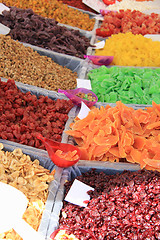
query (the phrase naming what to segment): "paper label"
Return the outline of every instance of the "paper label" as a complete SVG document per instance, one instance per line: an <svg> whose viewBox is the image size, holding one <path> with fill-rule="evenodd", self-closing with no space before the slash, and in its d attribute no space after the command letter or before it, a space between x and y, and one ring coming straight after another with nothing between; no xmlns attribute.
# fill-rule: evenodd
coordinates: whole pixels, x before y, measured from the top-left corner
<svg viewBox="0 0 160 240"><path fill-rule="evenodd" d="M90 110L84 102L82 100L81 104L81 108L77 116L80 120L81 119L85 118L88 114Z"/></svg>
<svg viewBox="0 0 160 240"><path fill-rule="evenodd" d="M2 3L0 3L0 13L2 16L2 12L5 11L3 10L10 11L10 9Z"/></svg>
<svg viewBox="0 0 160 240"><path fill-rule="evenodd" d="M100 13L100 9L106 9L106 5L101 1L97 0L92 1L94 0L82 0L83 3L91 8L97 12Z"/></svg>
<svg viewBox="0 0 160 240"><path fill-rule="evenodd" d="M91 83L91 81L86 79L77 79L77 88L85 88L91 90L92 90Z"/></svg>
<svg viewBox="0 0 160 240"><path fill-rule="evenodd" d="M65 198L65 201L69 202L76 205L83 207L86 207L87 206L87 202L86 204L85 202L90 200L90 196L86 193L90 190L94 190L95 189L87 185L76 179L75 179L68 193Z"/></svg>
<svg viewBox="0 0 160 240"><path fill-rule="evenodd" d="M145 35L144 36L144 37L152 39L152 41L160 41L160 34L147 34Z"/></svg>
<svg viewBox="0 0 160 240"><path fill-rule="evenodd" d="M10 28L9 28L6 26L0 23L0 34L6 35L10 32Z"/></svg>
<svg viewBox="0 0 160 240"><path fill-rule="evenodd" d="M104 40L97 43L94 44L95 48L94 46L93 49L103 49L105 45L105 41Z"/></svg>

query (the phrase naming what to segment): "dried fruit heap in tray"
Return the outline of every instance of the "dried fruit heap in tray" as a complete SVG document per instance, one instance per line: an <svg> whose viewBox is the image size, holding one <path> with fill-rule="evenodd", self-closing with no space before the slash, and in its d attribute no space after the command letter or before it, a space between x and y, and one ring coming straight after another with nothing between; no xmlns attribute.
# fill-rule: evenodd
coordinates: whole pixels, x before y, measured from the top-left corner
<svg viewBox="0 0 160 240"><path fill-rule="evenodd" d="M103 66L99 67L101 68L92 69L88 74L88 78L91 80L92 90L97 96L99 102L114 103L119 100L126 104L147 104L151 105L153 101L159 104L160 102L160 68L153 69L151 68L142 68L124 67L120 67L114 66L110 68Z"/></svg>
<svg viewBox="0 0 160 240"><path fill-rule="evenodd" d="M75 122L71 123L71 130L66 131L67 134L72 135L79 146L81 153L81 159L101 161L110 161L112 162L117 161L117 162L125 160L132 163L139 163L141 168L152 169L160 171L160 106L153 102L151 107L149 107L145 110L141 109L135 110L131 107L125 106L122 102L117 102L115 108L108 105L105 107L97 108L93 108L84 119L80 119L76 118Z"/></svg>
<svg viewBox="0 0 160 240"><path fill-rule="evenodd" d="M35 13L44 17L50 18L54 18L57 21L63 24L66 24L75 27L77 27L84 30L91 31L93 30L95 22L95 19L90 19L88 14L85 14L82 12L69 7L65 4L64 5L61 1L53 0L36 0L32 1L24 0L21 1L17 0L3 0L0 2L2 2L8 6L15 6L19 8L26 9L31 8Z"/></svg>
<svg viewBox="0 0 160 240"><path fill-rule="evenodd" d="M8 26L11 30L9 34L13 39L17 40L47 49L81 58L86 54L87 49L90 45L90 40L84 36L82 36L78 30L70 30L65 27L59 26L54 19L48 19L44 17L40 16L36 14L30 9L25 10L14 7L10 7L10 11L4 11L0 18L0 22L6 26Z"/></svg>
<svg viewBox="0 0 160 240"><path fill-rule="evenodd" d="M126 32L128 33L122 33L114 34L105 41L105 45L103 49L96 49L95 51L95 55L106 56L114 56L113 60L111 64L113 65L126 66L131 66L152 67L160 67L160 42L158 41L152 41L152 39L149 39L145 37L140 34L135 35L130 32Z"/></svg>
<svg viewBox="0 0 160 240"><path fill-rule="evenodd" d="M45 149L45 148L41 141L37 139L36 134L40 132L43 136L57 141L61 141L61 136L64 130L65 124L68 119L68 113L74 104L69 100L60 99L54 100L50 99L46 96L39 96L37 99L36 95L31 95L31 92L22 93L16 86L13 80L8 80L7 83L0 81L0 138L11 141L16 142L38 148Z"/></svg>
<svg viewBox="0 0 160 240"><path fill-rule="evenodd" d="M132 240L139 239L160 240L160 228L159 224L160 218L160 202L159 204L160 196L160 172L146 171L142 170L137 172L124 171L122 174L108 175L102 172L100 173L92 170L76 178L96 189L88 193L91 195L91 200L86 208L82 208L76 205L65 202L61 212L62 214L60 220L60 227L69 229L69 232L72 232L72 229L77 229L73 232L78 239L85 240L91 240L92 238L82 235L82 232L78 230L79 228L85 229L93 233L97 240L111 240L115 239L120 240ZM72 183L73 182L66 182L66 194Z"/></svg>
<svg viewBox="0 0 160 240"><path fill-rule="evenodd" d="M29 47L26 47L22 44L17 41L15 41L9 36L0 35L0 77L8 78L12 78L16 81L21 82L27 84L33 85L47 89L52 90L58 91L59 88L64 89L74 89L77 84L76 80L77 76L77 72L73 73L71 70L56 63L50 58L46 56L42 56Z"/></svg>
<svg viewBox="0 0 160 240"><path fill-rule="evenodd" d="M143 34L141 35L150 34L156 34L160 33L160 15L158 14L152 13L151 15L142 13L142 12L133 10L135 11L128 10L124 11L125 10L121 10L118 12L112 12L114 11L108 12L105 16L104 14L104 19L100 27L101 28L96 29L96 33L98 36L107 37L113 35L111 34L116 34L120 32L125 33L130 31L134 34Z"/></svg>
<svg viewBox="0 0 160 240"><path fill-rule="evenodd" d="M29 203L27 208L22 218L31 226L37 231L41 221L42 214L44 210L46 201L48 196L48 188L49 184L54 178L54 171L51 173L43 167L39 165L39 161L36 159L33 161L31 161L30 156L23 154L21 149L15 149L13 152L3 151L3 145L4 144L0 143L0 181L4 183L8 184L14 187L23 192L28 199ZM12 229L11 230L3 234L0 233L0 239L10 239L19 240L23 239Z"/></svg>

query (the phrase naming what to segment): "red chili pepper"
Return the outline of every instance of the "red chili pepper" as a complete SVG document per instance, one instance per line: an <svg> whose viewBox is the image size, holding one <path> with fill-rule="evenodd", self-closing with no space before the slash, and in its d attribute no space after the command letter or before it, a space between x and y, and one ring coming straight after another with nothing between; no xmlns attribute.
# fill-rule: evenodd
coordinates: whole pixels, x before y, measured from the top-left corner
<svg viewBox="0 0 160 240"><path fill-rule="evenodd" d="M115 3L117 1L115 0L103 0L103 1L106 5L110 5Z"/></svg>

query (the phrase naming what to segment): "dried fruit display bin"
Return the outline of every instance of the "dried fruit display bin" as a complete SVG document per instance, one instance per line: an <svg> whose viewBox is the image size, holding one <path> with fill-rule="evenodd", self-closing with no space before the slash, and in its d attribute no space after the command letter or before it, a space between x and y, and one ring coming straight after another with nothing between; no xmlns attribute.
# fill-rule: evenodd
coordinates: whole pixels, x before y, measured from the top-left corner
<svg viewBox="0 0 160 240"><path fill-rule="evenodd" d="M45 204L45 208L43 211L39 227L38 226L38 231L46 240L47 230L49 225L50 217L54 203L58 187L58 183L57 179L59 180L61 173L60 171L56 171L54 176L54 180L51 181L49 185L48 191L48 195L47 200ZM32 161L34 161L36 158L39 162L39 165L49 170L49 172L53 171L55 168L54 164L51 161L48 157L46 151L40 152L32 148L26 146L20 145L10 142L3 142L3 144L4 148L2 150L5 152L13 152L15 149L20 148L25 155L29 156Z"/></svg>
<svg viewBox="0 0 160 240"><path fill-rule="evenodd" d="M40 47L32 45L28 43L23 43L24 46L27 46L32 48L40 54L43 55L50 57L57 63L59 63L61 61L56 62L56 59L61 59L66 58L66 60L61 60L63 63L63 61L68 63L70 60L71 64L71 65L73 68L76 61L78 62L79 61L83 61L84 59L74 56L68 55L69 54L60 53L50 50ZM90 40L91 40L92 36L93 33L88 32L81 30L78 29L80 32L82 36L84 36ZM76 28L62 24L58 24L61 26L64 26L70 29L74 29L77 30ZM89 46L86 52L86 54L88 54L88 50L91 48ZM64 66L66 65L61 65Z"/></svg>
<svg viewBox="0 0 160 240"><path fill-rule="evenodd" d="M69 27L71 26L64 27L65 25L57 23L56 19L45 18L41 16L36 14L30 9L23 10L15 7L11 7L9 12L4 11L3 16L0 20L1 23L9 27L12 30L8 33L13 39L24 42L32 44L36 46L39 46L46 49L51 49L54 51L67 54L71 56L77 56L83 59L83 54L86 54L90 39L92 35L92 31L96 28L96 24L94 20L91 19L92 23L91 27L89 29L94 29L91 31L84 31L79 28ZM86 14L88 20L95 15L90 14ZM20 24L24 21L29 23L25 24L25 28ZM73 9L69 9L76 12L84 15L81 11L76 11ZM29 36L26 39L26 33ZM87 23L89 22L85 21L87 25ZM38 23L38 28L36 27ZM63 34L65 37L64 39ZM14 19L13 17L14 14Z"/></svg>
<svg viewBox="0 0 160 240"><path fill-rule="evenodd" d="M32 96L33 95L35 95L37 97L41 96L48 97L48 99L54 100L61 99L68 100L68 99L65 95L57 93L58 92L48 90L34 86L29 85L21 83L22 82L15 82L16 85L19 90L24 93L30 92ZM64 130L68 129L70 124L73 120L75 116L75 107L72 107L68 114L68 120L66 121L65 128ZM13 142L6 140L0 139L0 142L4 144L11 144L11 143L15 146L19 148L23 147L25 145L15 142L13 143ZM44 150L29 146L25 146L32 151L34 151L38 153L39 154L45 154L45 156L47 152ZM63 130L61 137L61 142L66 143L68 142L68 137ZM9 80L2 78L2 82L6 82ZM45 118L45 115L44 116Z"/></svg>
<svg viewBox="0 0 160 240"><path fill-rule="evenodd" d="M88 171L94 168L98 172L103 172L108 175L110 175L123 172L124 170L135 171L139 170L139 166L134 164L122 163L108 163L110 162L104 163L93 163L83 162L82 165L80 161L76 166L66 169L63 170L60 181L60 185L58 191L56 195L55 202L52 213L51 214L51 218L47 234L48 238L54 230L55 231L59 226L59 215L63 205L63 201L65 192L65 187L64 185L66 181L74 180L75 178Z"/></svg>
<svg viewBox="0 0 160 240"><path fill-rule="evenodd" d="M159 134L157 126L159 122L159 105L153 102L153 104L146 109L146 105L124 104L118 100L117 103L104 104L97 102L96 107L92 109L84 119L80 119L76 118L74 122L70 126L70 130L65 132L74 138L72 138L73 143L71 144L77 143L81 151L81 159L79 163L84 160L92 165L92 161L97 161L97 165L104 161L138 163L141 168L159 170L159 159L158 155L159 147L159 142L157 138L158 134ZM77 107L76 116L79 110ZM145 120L142 120L143 116L145 116ZM152 151L152 157L150 154Z"/></svg>
<svg viewBox="0 0 160 240"><path fill-rule="evenodd" d="M157 86L159 81L159 77L160 72L159 68L153 67L117 66L116 65L102 66L95 65L88 61L82 65L84 65L83 70L83 74L82 79L90 79L91 83L92 91L96 94L98 98L98 102L103 102L108 103L106 102L114 103L119 100L126 104L135 104L140 107L142 106L143 108L152 104L152 101L156 101L155 102L160 104L158 95L159 93Z"/></svg>
<svg viewBox="0 0 160 240"><path fill-rule="evenodd" d="M64 67L66 67L72 71L77 73L77 77L80 79L84 79L85 74L86 70L86 65L85 60L81 59L77 57L72 56L60 53L56 53L56 52L39 47L35 46L32 45L27 43L23 43L23 45L27 47L31 47L34 51L38 52L40 55L49 57L56 63ZM90 46L87 51L87 52L90 51Z"/></svg>

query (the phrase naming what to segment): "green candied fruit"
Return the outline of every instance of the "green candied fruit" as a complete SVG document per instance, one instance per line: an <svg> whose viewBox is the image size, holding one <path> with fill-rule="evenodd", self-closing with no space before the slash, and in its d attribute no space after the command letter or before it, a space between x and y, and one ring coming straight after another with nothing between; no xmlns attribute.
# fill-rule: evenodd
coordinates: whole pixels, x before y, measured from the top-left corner
<svg viewBox="0 0 160 240"><path fill-rule="evenodd" d="M158 82L156 82L158 86L159 89L160 87L160 79L158 80L156 81Z"/></svg>
<svg viewBox="0 0 160 240"><path fill-rule="evenodd" d="M104 102L108 102L109 103L110 102L110 98L109 94L106 94L104 97Z"/></svg>
<svg viewBox="0 0 160 240"><path fill-rule="evenodd" d="M152 97L152 101L156 102L158 105L160 102L160 93L153 93L151 99Z"/></svg>
<svg viewBox="0 0 160 240"><path fill-rule="evenodd" d="M110 68L106 67L107 66L102 65L99 69L100 72L109 73L110 73Z"/></svg>
<svg viewBox="0 0 160 240"><path fill-rule="evenodd" d="M142 80L140 76L136 75L134 77L134 82L140 85L141 87L142 85Z"/></svg>
<svg viewBox="0 0 160 240"><path fill-rule="evenodd" d="M130 86L133 81L132 82L130 78L126 78L128 79L125 79L120 88L121 90L125 90L129 89Z"/></svg>
<svg viewBox="0 0 160 240"><path fill-rule="evenodd" d="M113 91L114 91L114 87L112 86L110 87L108 87L105 92L107 94Z"/></svg>
<svg viewBox="0 0 160 240"><path fill-rule="evenodd" d="M143 91L141 87L136 83L132 85L136 94L139 96L143 96Z"/></svg>
<svg viewBox="0 0 160 240"><path fill-rule="evenodd" d="M110 102L111 102L115 103L117 100L117 93L116 92L112 92L109 94Z"/></svg>
<svg viewBox="0 0 160 240"><path fill-rule="evenodd" d="M143 89L148 88L150 87L151 81L148 79L142 79L142 87Z"/></svg>
<svg viewBox="0 0 160 240"><path fill-rule="evenodd" d="M156 68L155 70L154 68L155 73L156 73L160 74L160 68Z"/></svg>
<svg viewBox="0 0 160 240"><path fill-rule="evenodd" d="M117 75L117 79L119 82L123 82L124 80L124 75L120 72L118 76Z"/></svg>
<svg viewBox="0 0 160 240"><path fill-rule="evenodd" d="M130 68L130 71L137 75L142 75L144 73L145 69L143 68Z"/></svg>
<svg viewBox="0 0 160 240"><path fill-rule="evenodd" d="M101 87L100 89L99 87L99 92L101 95L105 95L106 93L106 89Z"/></svg>
<svg viewBox="0 0 160 240"><path fill-rule="evenodd" d="M92 89L97 90L98 90L99 86L99 83L95 81L91 81L91 85Z"/></svg>
<svg viewBox="0 0 160 240"><path fill-rule="evenodd" d="M96 76L93 71L92 75L90 73L91 79L92 90L101 97L103 95L105 96L100 100L102 101L104 97L104 102L115 102L119 100L125 103L131 103L148 104L152 99L152 94L156 93L160 94L160 73L159 69L144 68L124 67L119 67L115 66L108 68L104 66L103 67L101 72L101 66L96 73ZM158 98L157 96L154 96L154 100ZM104 72L107 71L107 73Z"/></svg>
<svg viewBox="0 0 160 240"><path fill-rule="evenodd" d="M102 74L104 75L101 74L99 75L97 75L96 78L99 82L103 81L104 79L108 80L107 79L109 80L110 79L110 75L108 74Z"/></svg>
<svg viewBox="0 0 160 240"><path fill-rule="evenodd" d="M159 92L159 88L157 84L155 85L151 85L149 89L149 94L153 94Z"/></svg>
<svg viewBox="0 0 160 240"><path fill-rule="evenodd" d="M151 79L152 75L153 75L152 71L147 71L143 74L143 78L147 79Z"/></svg>
<svg viewBox="0 0 160 240"><path fill-rule="evenodd" d="M114 82L114 79L104 79L100 84L101 87L103 88L107 88L113 86Z"/></svg>
<svg viewBox="0 0 160 240"><path fill-rule="evenodd" d="M104 102L105 96L106 95L101 95L98 99L99 102Z"/></svg>
<svg viewBox="0 0 160 240"><path fill-rule="evenodd" d="M127 104L128 102L129 104L130 99L126 96L122 95L121 94L120 99L122 102Z"/></svg>
<svg viewBox="0 0 160 240"><path fill-rule="evenodd" d="M128 91L128 95L130 99L135 97L135 92L130 88Z"/></svg>

